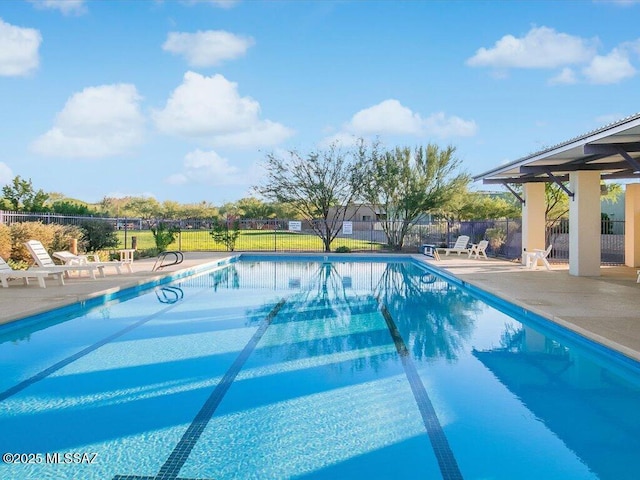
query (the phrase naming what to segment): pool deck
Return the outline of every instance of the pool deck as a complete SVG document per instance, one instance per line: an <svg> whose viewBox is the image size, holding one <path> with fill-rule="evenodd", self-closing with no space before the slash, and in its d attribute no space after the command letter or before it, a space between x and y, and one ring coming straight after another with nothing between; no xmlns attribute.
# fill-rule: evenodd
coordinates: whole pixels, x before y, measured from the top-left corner
<svg viewBox="0 0 640 480"><path fill-rule="evenodd" d="M601 277L575 277L568 274L568 264L552 265L552 270L548 271L541 267L534 271L527 270L518 263L495 259L483 260L469 259L465 256L448 256L437 262L422 255L413 255L414 258L446 271L467 283L540 315L639 361L640 357L640 284L636 283L636 268L617 266L601 267ZM194 253L185 253L185 260L183 264L152 272L155 259L136 260L133 264L133 272L120 275L108 272L105 278L90 279L86 277L68 279L65 286L59 286L54 279L47 279L47 288L41 289L34 280L30 286L23 286L20 281L12 281L9 288L0 288L0 325L45 311L152 281L165 275L174 274L181 270L229 257L226 253Z"/></svg>

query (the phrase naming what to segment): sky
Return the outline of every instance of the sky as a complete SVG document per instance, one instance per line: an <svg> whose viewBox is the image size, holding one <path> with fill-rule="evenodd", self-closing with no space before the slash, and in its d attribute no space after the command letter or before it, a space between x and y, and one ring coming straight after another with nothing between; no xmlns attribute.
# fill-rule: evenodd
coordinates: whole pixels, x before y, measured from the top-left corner
<svg viewBox="0 0 640 480"><path fill-rule="evenodd" d="M585 133L640 111L640 0L484 1L397 1L122 0L4 0L0 2L0 187L17 175L32 181L35 188L94 203L106 197L146 196L183 203L209 202L217 206L251 195L253 186L264 182L264 160L268 154L284 155L292 149L304 154L338 143L346 149L358 138L379 139L384 146L453 145L465 171L474 175Z"/></svg>

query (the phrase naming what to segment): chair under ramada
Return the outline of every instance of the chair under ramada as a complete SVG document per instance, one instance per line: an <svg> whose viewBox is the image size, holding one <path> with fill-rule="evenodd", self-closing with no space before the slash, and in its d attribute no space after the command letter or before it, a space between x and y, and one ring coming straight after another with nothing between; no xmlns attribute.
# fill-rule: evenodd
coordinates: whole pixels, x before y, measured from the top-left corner
<svg viewBox="0 0 640 480"><path fill-rule="evenodd" d="M470 250L469 248L469 253L468 258L472 258L474 255L476 259L483 257L484 259L488 259L486 253L486 249L489 243L487 240L483 240L476 244L472 244Z"/></svg>
<svg viewBox="0 0 640 480"><path fill-rule="evenodd" d="M0 282L5 289L9 286L8 281L10 279L22 279L24 285L29 285L29 278L35 278L41 288L46 288L45 279L50 276L57 278L60 285L64 285L63 272L50 272L36 269L24 270L15 270L8 265L4 259L0 256Z"/></svg>
<svg viewBox="0 0 640 480"><path fill-rule="evenodd" d="M457 238L455 243L453 247L449 248L438 248L437 251L444 251L446 257L451 253L458 253L459 256L462 253L469 253L467 246L469 242L469 236L465 235L462 235Z"/></svg>
<svg viewBox="0 0 640 480"><path fill-rule="evenodd" d="M523 256L525 261L525 266L532 270L537 268L538 261L541 261L543 263L547 270L551 270L551 268L547 258L551 251L552 245L550 244L545 250L541 249L533 249L532 251L528 251L524 252Z"/></svg>
<svg viewBox="0 0 640 480"><path fill-rule="evenodd" d="M87 265L97 267L101 266L106 267L110 266L115 268L118 274L122 274L122 267L126 268L130 274L132 272L132 267L130 262L118 261L109 261L105 262L96 260L97 254L83 255L76 255L68 251L53 252L53 257L59 259L66 265ZM94 257L94 261L89 259L90 255Z"/></svg>
<svg viewBox="0 0 640 480"><path fill-rule="evenodd" d="M80 276L80 272L87 272L92 279L96 279L95 271L98 271L101 277L105 277L104 270L104 266L80 265L56 265L51 257L40 241L36 240L30 240L24 243L31 254L39 270L58 273L62 272L69 278L69 272L77 271Z"/></svg>

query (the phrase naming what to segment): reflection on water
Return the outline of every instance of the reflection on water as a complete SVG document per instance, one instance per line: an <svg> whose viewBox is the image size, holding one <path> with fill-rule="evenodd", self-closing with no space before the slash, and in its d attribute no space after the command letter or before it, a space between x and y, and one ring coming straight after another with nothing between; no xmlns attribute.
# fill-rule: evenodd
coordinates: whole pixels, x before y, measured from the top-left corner
<svg viewBox="0 0 640 480"><path fill-rule="evenodd" d="M289 359L327 355L380 346L392 340L380 322L376 328L363 329L363 316L368 316L368 325L380 320L380 303L387 307L415 360L427 362L442 360L454 364L464 355L472 354L550 430L601 479L636 478L630 466L638 464L637 456L640 451L640 391L637 378L631 378L561 340L544 335L525 323L509 320L495 339L496 348L474 349L470 347L479 327L476 320L480 313L489 308L470 294L432 274L421 271L412 264L399 262L386 264L303 263L288 268L284 265L241 267L238 283L275 289L288 300L275 322L286 323L290 335L307 340L280 344L261 350L258 354ZM350 360L348 371L368 370L379 371L385 363L398 361L392 351L370 358L359 357ZM268 313L269 306L262 311L253 310L248 317L258 319ZM343 361L337 368L344 372L345 365ZM335 332L352 332L346 336Z"/></svg>
<svg viewBox="0 0 640 480"><path fill-rule="evenodd" d="M638 455L640 451L640 387L637 377L630 376L628 371L603 363L596 358L544 335L529 325L506 325L501 337L500 347L492 349L473 350L473 354L533 413L571 449L602 479L637 479L637 469L629 469L633 465L638 466Z"/></svg>
<svg viewBox="0 0 640 480"><path fill-rule="evenodd" d="M155 292L157 298L160 303L168 304L172 304L176 303L184 298L184 292L182 288L175 286L164 286L156 289Z"/></svg>
<svg viewBox="0 0 640 480"><path fill-rule="evenodd" d="M401 263L387 264L376 288L376 294L387 307L413 355L418 360L441 358L455 360L474 330L478 300L431 274L417 274L415 265Z"/></svg>

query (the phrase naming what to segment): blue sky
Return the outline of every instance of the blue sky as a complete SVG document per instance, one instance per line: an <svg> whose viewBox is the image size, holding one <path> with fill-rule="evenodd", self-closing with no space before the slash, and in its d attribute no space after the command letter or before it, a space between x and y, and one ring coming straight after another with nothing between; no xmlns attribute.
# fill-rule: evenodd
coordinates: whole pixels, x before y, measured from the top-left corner
<svg viewBox="0 0 640 480"><path fill-rule="evenodd" d="M474 175L640 111L640 1L571 0L555 1L386 1L112 0L2 0L0 12L0 186L16 175L32 179L35 187L92 202L107 196L142 195L185 203L205 201L218 205L244 197L261 178L261 163L268 152L311 151L337 140L347 144L357 137L380 138L385 146L454 145L466 171Z"/></svg>

